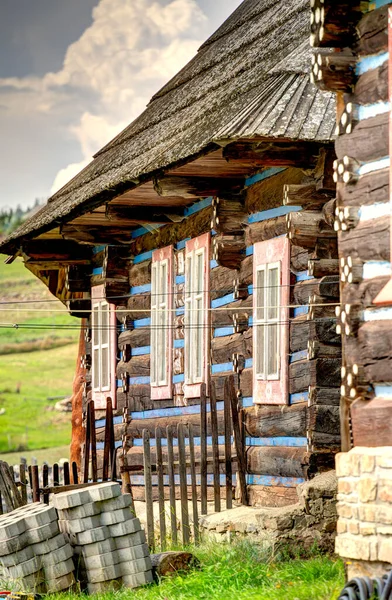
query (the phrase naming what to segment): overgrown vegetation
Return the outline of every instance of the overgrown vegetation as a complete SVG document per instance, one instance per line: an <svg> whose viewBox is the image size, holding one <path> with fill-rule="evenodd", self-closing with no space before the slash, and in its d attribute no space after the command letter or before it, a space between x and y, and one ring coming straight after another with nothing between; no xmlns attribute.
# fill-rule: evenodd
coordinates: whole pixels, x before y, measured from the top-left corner
<svg viewBox="0 0 392 600"><path fill-rule="evenodd" d="M315 553L309 558L299 555L290 559L285 551L272 556L260 547L247 541L230 545L209 544L193 550L200 562L200 567L187 574L182 574L162 580L159 585L152 585L134 592L126 589L113 593L96 594L97 600L122 600L131 597L135 600L193 600L197 599L220 600L335 600L344 586L344 575L342 562ZM57 600L74 600L75 594L57 595Z"/></svg>

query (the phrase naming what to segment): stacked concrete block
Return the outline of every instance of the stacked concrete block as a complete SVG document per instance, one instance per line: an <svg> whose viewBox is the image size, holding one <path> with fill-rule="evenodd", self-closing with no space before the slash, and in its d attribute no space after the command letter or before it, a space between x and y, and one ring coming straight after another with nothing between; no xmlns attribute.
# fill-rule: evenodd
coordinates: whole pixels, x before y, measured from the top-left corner
<svg viewBox="0 0 392 600"><path fill-rule="evenodd" d="M74 550L78 577L83 588L90 593L102 592L124 586L135 588L152 582L152 567L145 535L141 528L140 522L131 511L131 495L121 495L120 486L116 483L107 482L85 489L61 493L53 497L52 501L58 512L60 530L64 533Z"/></svg>
<svg viewBox="0 0 392 600"><path fill-rule="evenodd" d="M0 565L2 578L15 590L41 593L62 591L70 588L75 584L74 569L72 558L73 552L71 547L59 529L56 511L51 507L38 503L34 503L15 510L0 517Z"/></svg>

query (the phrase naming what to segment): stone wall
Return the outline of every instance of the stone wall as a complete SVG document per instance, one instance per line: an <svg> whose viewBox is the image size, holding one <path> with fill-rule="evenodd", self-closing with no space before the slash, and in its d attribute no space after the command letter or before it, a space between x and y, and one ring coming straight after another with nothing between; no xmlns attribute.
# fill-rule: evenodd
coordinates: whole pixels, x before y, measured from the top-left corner
<svg viewBox="0 0 392 600"><path fill-rule="evenodd" d="M336 458L336 471L338 478L338 522L337 526L336 551L340 556L347 560L347 573L349 578L359 575L378 575L385 572L392 564L392 447L371 448L357 447L346 453L339 453Z"/></svg>

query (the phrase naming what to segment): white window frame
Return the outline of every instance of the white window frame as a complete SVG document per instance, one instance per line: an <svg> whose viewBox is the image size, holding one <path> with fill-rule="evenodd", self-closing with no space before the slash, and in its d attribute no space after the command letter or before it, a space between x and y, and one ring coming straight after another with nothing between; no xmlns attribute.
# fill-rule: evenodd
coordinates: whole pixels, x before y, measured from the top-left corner
<svg viewBox="0 0 392 600"><path fill-rule="evenodd" d="M173 299L173 246L154 251L152 258L151 273L151 337L150 341L151 351L150 381L152 399L172 399L173 353L173 333L172 329ZM165 278L165 290L162 286L162 274ZM163 322L159 319L163 315Z"/></svg>
<svg viewBox="0 0 392 600"><path fill-rule="evenodd" d="M207 384L209 363L209 270L210 248L210 234L205 234L187 242L185 254L185 296L184 300L185 306L184 328L185 344L185 380L184 391L185 397L198 397L200 393L200 387L203 382ZM198 257L202 257L201 266L201 277L198 277Z"/></svg>
<svg viewBox="0 0 392 600"><path fill-rule="evenodd" d="M281 350L280 331L281 326L279 315L281 303L281 278L282 268L281 261L276 262L261 264L256 267L256 287L255 291L257 296L254 325L257 329L256 334L257 343L255 349L255 358L256 378L260 380L265 380L272 381L280 379ZM279 284L277 298L278 303L276 312L276 316L271 318L268 314L270 308L270 291L271 287L270 274L274 269L278 269L278 280ZM268 352L270 347L271 329L270 325L276 325L277 370L272 373L268 372ZM258 304L260 296L258 282L260 272L264 272L264 286L263 295L264 299L263 312L263 318L258 318L261 308ZM259 364L259 355L258 357L260 336L263 336L263 358L262 356L263 369L259 372L257 368Z"/></svg>
<svg viewBox="0 0 392 600"><path fill-rule="evenodd" d="M92 287L91 296L91 302L92 306L91 321L92 334L91 338L92 348L92 396L96 409L106 408L106 400L108 396L112 399L113 407L116 408L116 349L117 345L115 305L108 302L104 295L105 291L104 285ZM107 311L107 332L106 341L103 341L104 326L103 323L103 310ZM107 355L106 378L103 371L104 367L104 358L103 350L107 350ZM106 380L107 384L102 384Z"/></svg>
<svg viewBox="0 0 392 600"><path fill-rule="evenodd" d="M111 387L110 384L110 329L107 333L107 342L102 341L104 331L103 318L104 311L107 311L107 322L110 326L110 304L105 300L93 304L92 321L92 328L93 332L92 339L92 348L94 360L93 363L93 392L100 392L109 391ZM103 350L107 350L108 361L107 362L107 368L106 377L104 377L103 368ZM98 355L98 370L95 359L96 351ZM96 377L98 373L98 385L94 385ZM98 343L94 344L94 340L97 336L98 340ZM107 379L107 385L103 385L103 380Z"/></svg>

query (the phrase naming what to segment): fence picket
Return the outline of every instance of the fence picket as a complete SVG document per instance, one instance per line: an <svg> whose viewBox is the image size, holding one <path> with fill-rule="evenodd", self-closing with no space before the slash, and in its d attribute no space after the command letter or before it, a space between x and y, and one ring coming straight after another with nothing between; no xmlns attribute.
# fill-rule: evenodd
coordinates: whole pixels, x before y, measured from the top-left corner
<svg viewBox="0 0 392 600"><path fill-rule="evenodd" d="M176 500L175 481L174 461L173 440L173 435L171 427L168 425L166 428L167 445L168 453L168 469L169 489L170 509L171 539L173 544L177 544L178 540L177 527Z"/></svg>
<svg viewBox="0 0 392 600"><path fill-rule="evenodd" d="M150 442L150 434L148 430L144 429L142 433L143 438L144 460L144 475L145 493L146 507L147 529L147 538L149 546L152 551L155 549L154 522L153 506L152 485L151 457Z"/></svg>
<svg viewBox="0 0 392 600"><path fill-rule="evenodd" d="M201 504L201 514L207 514L207 419L206 396L206 388L205 384L201 384L200 403L200 414L201 418L200 427L200 450L201 454L200 467L200 482Z"/></svg>
<svg viewBox="0 0 392 600"><path fill-rule="evenodd" d="M193 427L190 423L188 427L189 435L189 448L190 470L191 476L192 498L193 519L194 537L194 542L197 546L200 538L199 533L198 511L197 500L197 493L196 470L195 461L194 440Z"/></svg>
<svg viewBox="0 0 392 600"><path fill-rule="evenodd" d="M187 474L186 463L185 444L184 425L180 423L177 428L178 444L179 466L180 493L181 503L181 515L182 537L182 541L185 546L189 545L190 540L189 521L188 507L187 486Z"/></svg>
<svg viewBox="0 0 392 600"><path fill-rule="evenodd" d="M155 432L156 444L156 461L158 484L159 519L160 527L160 540L161 550L163 553L166 549L166 532L165 509L164 484L162 445L161 441L162 435L160 427L157 427Z"/></svg>

